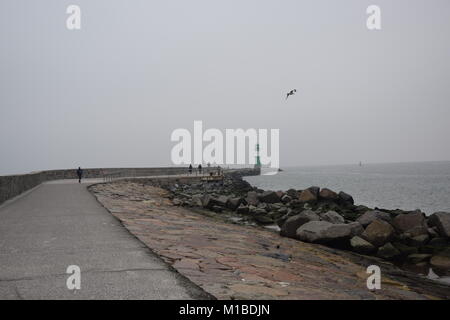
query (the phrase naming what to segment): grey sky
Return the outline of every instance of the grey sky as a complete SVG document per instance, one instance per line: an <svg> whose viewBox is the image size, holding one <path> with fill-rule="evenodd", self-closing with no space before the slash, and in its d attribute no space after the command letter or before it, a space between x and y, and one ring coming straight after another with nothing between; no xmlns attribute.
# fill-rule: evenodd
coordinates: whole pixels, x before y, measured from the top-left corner
<svg viewBox="0 0 450 320"><path fill-rule="evenodd" d="M0 174L55 168L170 165L170 133L178 127L192 130L193 120L203 120L205 128L280 128L280 166L318 164L450 160L450 89L450 4L449 0L417 1L347 0L343 1L179 0L174 1L58 0L25 1L21 0L1 0L0 5L0 151ZM367 31L365 9L371 4L378 4L382 10L382 31ZM82 28L79 32L66 30L66 9L69 4L78 4L82 11ZM293 87L298 89L297 95L285 101L284 94Z"/></svg>

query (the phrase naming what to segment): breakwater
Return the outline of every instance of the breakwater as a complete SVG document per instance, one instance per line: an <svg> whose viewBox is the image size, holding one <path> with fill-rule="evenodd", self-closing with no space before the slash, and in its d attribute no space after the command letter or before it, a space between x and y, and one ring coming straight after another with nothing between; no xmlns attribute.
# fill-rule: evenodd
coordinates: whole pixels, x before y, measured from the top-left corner
<svg viewBox="0 0 450 320"><path fill-rule="evenodd" d="M76 169L62 169L60 170L51 170L35 172L24 174L0 176L0 204L22 193L35 187L44 182L54 180L73 179L77 179ZM83 169L83 178L101 178L113 174L120 174L121 177L142 177L151 176L180 175L187 174L187 167L149 167L147 168L89 168ZM251 169L233 169L229 170L225 170L225 174L233 174L245 176L259 174L259 170Z"/></svg>

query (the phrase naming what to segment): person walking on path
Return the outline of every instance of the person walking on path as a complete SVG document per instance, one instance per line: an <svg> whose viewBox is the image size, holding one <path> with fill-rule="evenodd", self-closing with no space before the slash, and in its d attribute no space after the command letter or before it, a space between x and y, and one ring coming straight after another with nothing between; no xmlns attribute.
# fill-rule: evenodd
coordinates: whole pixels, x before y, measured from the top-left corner
<svg viewBox="0 0 450 320"><path fill-rule="evenodd" d="M198 171L201 176L202 173L202 167L200 163L198 166Z"/></svg>
<svg viewBox="0 0 450 320"><path fill-rule="evenodd" d="M78 180L79 178L79 183L81 183L82 175L83 175L83 171L80 166L79 168L78 166L77 172Z"/></svg>
<svg viewBox="0 0 450 320"><path fill-rule="evenodd" d="M192 174L192 170L193 170L192 164L190 164L188 171L190 176Z"/></svg>

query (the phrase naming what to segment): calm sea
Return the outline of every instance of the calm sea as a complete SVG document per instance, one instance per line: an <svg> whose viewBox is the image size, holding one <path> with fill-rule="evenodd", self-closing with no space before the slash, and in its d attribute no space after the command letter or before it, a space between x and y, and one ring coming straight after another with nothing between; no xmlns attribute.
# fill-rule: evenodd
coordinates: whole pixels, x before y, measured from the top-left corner
<svg viewBox="0 0 450 320"><path fill-rule="evenodd" d="M262 189L271 190L286 190L290 188L303 189L312 186L326 187L336 191L344 191L352 195L356 204L361 204L369 206L390 209L400 209L409 210L420 209L427 214L431 214L437 211L445 211L450 212L450 161L443 162L403 163L381 164L374 164L326 166L291 167L283 168L284 171L274 175L264 175L245 178L249 183Z"/></svg>

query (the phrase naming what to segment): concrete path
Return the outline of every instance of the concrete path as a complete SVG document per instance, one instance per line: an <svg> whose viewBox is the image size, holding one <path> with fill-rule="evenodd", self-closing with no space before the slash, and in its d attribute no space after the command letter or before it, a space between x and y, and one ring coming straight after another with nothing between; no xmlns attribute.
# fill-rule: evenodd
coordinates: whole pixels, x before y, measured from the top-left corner
<svg viewBox="0 0 450 320"><path fill-rule="evenodd" d="M103 208L87 190L86 186L96 180L85 181L82 185L72 180L47 182L25 194L0 206L0 299L196 299L209 298L206 294L167 265L131 234L108 212ZM69 276L66 272L69 265L78 265L81 270L81 290L68 290L66 283Z"/></svg>

